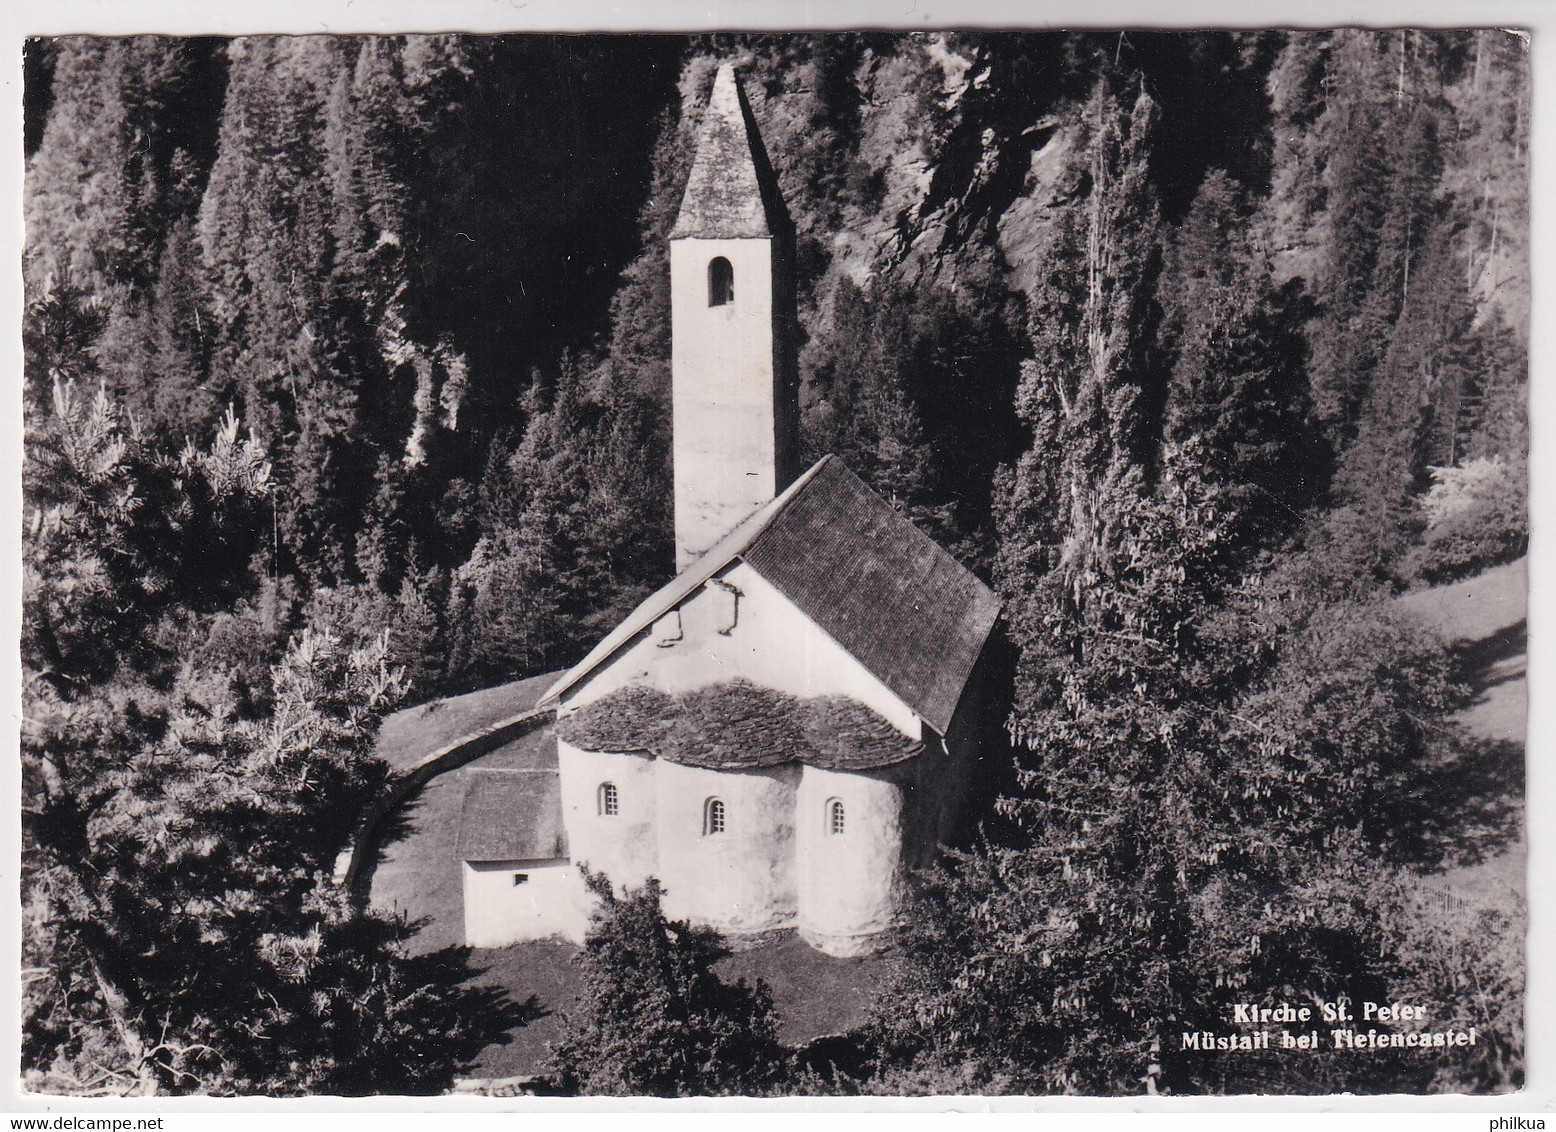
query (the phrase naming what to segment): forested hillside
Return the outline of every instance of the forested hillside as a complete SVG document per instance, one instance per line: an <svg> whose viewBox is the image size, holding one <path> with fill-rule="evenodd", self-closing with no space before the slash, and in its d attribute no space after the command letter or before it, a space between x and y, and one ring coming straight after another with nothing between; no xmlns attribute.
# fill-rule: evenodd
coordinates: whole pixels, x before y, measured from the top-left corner
<svg viewBox="0 0 1556 1132"><path fill-rule="evenodd" d="M803 444L812 458L831 451L1002 593L1013 760L985 785L999 800L948 867L917 882L901 983L850 1059L763 1077L764 1090L1077 1092L1505 1088L1521 1081L1522 911L1419 917L1415 878L1496 851L1520 829L1521 755L1469 740L1448 720L1465 696L1451 655L1392 607L1393 596L1518 558L1527 543L1528 41L1511 31L1339 31L1228 33L886 33L762 36L63 39L28 43L24 579L24 1068L33 1087L55 1091L423 1091L441 1089L499 1012L396 950L401 927L354 912L328 874L385 774L369 749L390 707L567 665L671 572L668 248L700 111L718 61L736 57L798 234ZM1437 1003L1433 1026L1479 1025L1482 1043L1447 1055L1220 1059L1179 1050L1179 1033L1224 1025L1229 1003L1364 994ZM1452 822L1497 796L1512 801L1471 837Z"/></svg>

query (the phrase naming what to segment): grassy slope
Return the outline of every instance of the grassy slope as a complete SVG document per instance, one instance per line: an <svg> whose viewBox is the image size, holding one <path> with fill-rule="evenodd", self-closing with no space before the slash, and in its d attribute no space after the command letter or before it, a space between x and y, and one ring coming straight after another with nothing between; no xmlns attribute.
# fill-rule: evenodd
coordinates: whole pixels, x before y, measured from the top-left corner
<svg viewBox="0 0 1556 1132"><path fill-rule="evenodd" d="M1445 642L1459 649L1466 661L1466 674L1476 694L1475 702L1458 717L1476 737L1524 742L1527 707L1524 637L1528 586L1527 559L1522 559L1466 580L1413 593L1400 599L1399 605L1420 617L1442 634Z"/></svg>
<svg viewBox="0 0 1556 1132"><path fill-rule="evenodd" d="M1410 593L1398 599L1399 606L1417 614L1440 631L1448 642L1471 642L1485 639L1500 631L1516 626L1525 619L1527 609L1528 575L1527 559L1520 559L1464 580Z"/></svg>
<svg viewBox="0 0 1556 1132"><path fill-rule="evenodd" d="M1526 558L1462 581L1414 593L1401 598L1399 604L1436 629L1461 659L1463 676L1473 690L1473 700L1457 717L1471 735L1481 739L1506 741L1522 751L1525 742L1528 692L1525 671L1525 625L1528 583ZM1482 906L1497 906L1511 912L1526 888L1527 855L1523 831L1506 850L1477 864L1451 870L1443 876L1442 888L1456 900Z"/></svg>
<svg viewBox="0 0 1556 1132"><path fill-rule="evenodd" d="M503 1039L484 1048L464 1075L473 1078L500 1078L537 1075L549 1071L549 1050L564 1034L565 1013L573 1011L578 988L578 971L571 961L578 948L558 941L542 941L470 953L469 967L477 973L472 982L476 985L502 988L512 1003L521 1004L528 1020L513 1027Z"/></svg>
<svg viewBox="0 0 1556 1132"><path fill-rule="evenodd" d="M763 978L772 990L780 1019L780 1039L794 1046L822 1035L842 1032L862 1023L892 960L887 956L837 960L815 951L791 933L765 946L733 954L718 965L724 980ZM465 1075L475 1078L498 1078L531 1075L546 1071L550 1045L562 1038L564 1013L574 1010L579 984L577 968L571 962L578 948L559 942L538 942L472 952L470 960L474 984L504 988L511 1002L524 1005L528 1021L512 1028L503 1041L484 1048Z"/></svg>
<svg viewBox="0 0 1556 1132"><path fill-rule="evenodd" d="M508 717L529 710L561 673L549 673L460 696L436 700L396 713L383 722L375 752L397 770L408 766L445 744Z"/></svg>
<svg viewBox="0 0 1556 1132"><path fill-rule="evenodd" d="M889 954L848 959L833 958L814 950L795 934L787 934L765 946L733 954L718 965L721 976L727 980L743 978L750 982L758 978L768 982L781 1020L779 1035L786 1044L798 1045L823 1035L842 1033L863 1023L895 961Z"/></svg>

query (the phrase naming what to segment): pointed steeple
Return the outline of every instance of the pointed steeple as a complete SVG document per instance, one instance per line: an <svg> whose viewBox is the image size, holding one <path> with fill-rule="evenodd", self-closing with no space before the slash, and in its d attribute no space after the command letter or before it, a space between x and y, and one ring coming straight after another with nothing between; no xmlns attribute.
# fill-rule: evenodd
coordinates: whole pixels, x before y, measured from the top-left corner
<svg viewBox="0 0 1556 1132"><path fill-rule="evenodd" d="M680 210L671 238L727 239L771 237L793 230L747 99L732 63L720 65L698 134L695 156Z"/></svg>
<svg viewBox="0 0 1556 1132"><path fill-rule="evenodd" d="M719 68L704 115L679 217L670 237L674 499L677 569L684 569L748 516L783 490L797 475L798 415L793 227L733 65Z"/></svg>

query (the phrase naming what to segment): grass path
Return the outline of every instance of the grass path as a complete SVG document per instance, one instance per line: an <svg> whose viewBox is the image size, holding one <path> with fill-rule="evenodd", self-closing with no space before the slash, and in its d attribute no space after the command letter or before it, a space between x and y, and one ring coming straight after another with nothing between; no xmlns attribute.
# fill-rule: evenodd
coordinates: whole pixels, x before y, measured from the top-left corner
<svg viewBox="0 0 1556 1132"><path fill-rule="evenodd" d="M1399 604L1436 630L1459 657L1462 675L1473 691L1473 701L1455 717L1473 737L1507 743L1521 753L1526 746L1527 696L1526 659L1527 559L1521 559L1469 579L1409 594L1399 599ZM1512 911L1526 891L1527 847L1523 828L1506 850L1477 864L1449 870L1441 877L1440 890L1451 901Z"/></svg>
<svg viewBox="0 0 1556 1132"><path fill-rule="evenodd" d="M1476 692L1475 702L1457 717L1475 737L1524 743L1527 717L1526 622L1528 582L1527 559L1521 559L1466 580L1406 595L1397 603L1440 633L1446 645L1456 648L1464 663L1465 675Z"/></svg>

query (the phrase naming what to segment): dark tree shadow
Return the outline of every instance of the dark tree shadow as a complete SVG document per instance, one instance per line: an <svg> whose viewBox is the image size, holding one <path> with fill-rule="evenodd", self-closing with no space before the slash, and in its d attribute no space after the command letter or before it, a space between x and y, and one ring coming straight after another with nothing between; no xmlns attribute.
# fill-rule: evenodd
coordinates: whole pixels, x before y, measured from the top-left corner
<svg viewBox="0 0 1556 1132"><path fill-rule="evenodd" d="M346 881L353 900L360 909L367 909L373 880L379 866L387 860L387 848L418 832L417 811L424 806L421 786L402 799L395 796L396 784L392 781L384 786L384 795L371 806L367 815L358 827L353 855L353 868Z"/></svg>
<svg viewBox="0 0 1556 1132"><path fill-rule="evenodd" d="M1524 817L1525 764L1523 744L1506 740L1480 739L1459 735L1447 756L1420 770L1411 789L1402 801L1395 827L1397 855L1413 863L1447 868L1478 864L1505 851L1522 837Z"/></svg>
<svg viewBox="0 0 1556 1132"><path fill-rule="evenodd" d="M534 993L518 1002L502 987L476 982L484 971L468 947L453 947L404 958L400 971L406 985L420 988L422 1006L417 1015L417 1026L429 1035L437 1035L437 1048L427 1050L411 1089L401 1080L376 1081L362 1093L435 1095L447 1092L458 1078L469 1075L484 1052L495 1046L506 1046L514 1040L513 1033L551 1014ZM407 931L418 931L420 923L406 922Z"/></svg>
<svg viewBox="0 0 1556 1132"><path fill-rule="evenodd" d="M463 985L486 974L486 966L474 961L474 949L467 946L456 946L425 953L414 957L408 961L427 983L471 993L492 994L502 1002L502 1036L486 1041L485 1045L509 1043L509 1031L551 1015L552 1011L541 1004L537 995L531 994L522 1002L514 1002L503 988L486 984L467 987ZM407 927L412 932L420 931L424 921L407 921Z"/></svg>
<svg viewBox="0 0 1556 1132"><path fill-rule="evenodd" d="M513 1035L547 1014L534 996L518 1002L502 987L478 981L483 970L469 948L459 947L415 955L405 954L402 944L423 925L406 917L367 914L353 918L330 929L329 965L309 974L301 993L335 1005L295 1011L287 1021L292 1031L276 1030L276 1047L295 1051L313 1066L329 1066L310 1091L345 1096L422 1096L444 1094L489 1048L510 1043ZM319 1025L321 1009L329 1024Z"/></svg>
<svg viewBox="0 0 1556 1132"><path fill-rule="evenodd" d="M1435 752L1417 769L1394 820L1394 854L1411 864L1446 868L1478 864L1508 849L1523 832L1526 766L1524 743L1515 740L1474 736L1455 726L1438 733ZM1487 690L1523 676L1523 666L1513 662L1527 651L1527 623L1522 621L1481 639L1459 645L1452 650L1453 680L1464 688L1463 696L1450 707L1461 711L1484 701Z"/></svg>
<svg viewBox="0 0 1556 1132"><path fill-rule="evenodd" d="M374 831L372 849L375 866L384 862L388 847L405 839L418 830L417 811L424 808L422 792L418 790L401 804L388 812L377 823Z"/></svg>
<svg viewBox="0 0 1556 1132"><path fill-rule="evenodd" d="M1454 680L1470 689L1469 698L1460 707L1467 707L1480 700L1488 689L1524 675L1524 666L1506 663L1527 652L1527 619L1480 640L1459 645L1452 650Z"/></svg>
<svg viewBox="0 0 1556 1132"><path fill-rule="evenodd" d="M998 844L1019 838L1020 833L996 812L996 799L1019 794L1015 755L1006 725L1014 698L1014 685L1018 651L1010 641L1001 622L991 635L968 683L980 689L975 718L972 723L976 740L977 761L970 767L961 802L960 819L948 842L955 848L968 848L985 840Z"/></svg>

